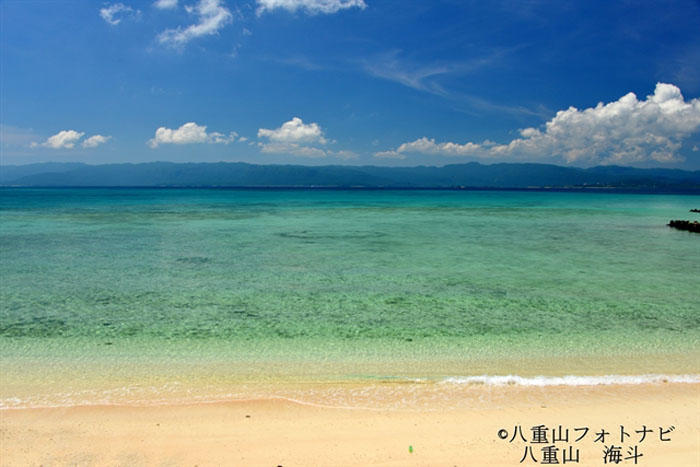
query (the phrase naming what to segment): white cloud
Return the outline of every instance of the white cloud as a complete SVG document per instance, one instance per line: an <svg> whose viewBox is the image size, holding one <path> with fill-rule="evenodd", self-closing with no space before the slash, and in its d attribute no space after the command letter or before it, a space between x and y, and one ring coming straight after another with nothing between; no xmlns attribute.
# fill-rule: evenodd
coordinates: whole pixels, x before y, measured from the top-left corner
<svg viewBox="0 0 700 467"><path fill-rule="evenodd" d="M452 143L453 142L436 143L434 139L429 139L424 137L412 142L401 144L395 151L399 153L409 153L413 152L417 153L446 155L457 156L462 156L473 155L483 148L481 145L469 142L464 144Z"/></svg>
<svg viewBox="0 0 700 467"><path fill-rule="evenodd" d="M196 15L198 22L184 28L180 27L163 31L158 37L160 43L169 45L175 47L182 47L191 40L203 36L215 34L228 23L232 21L232 14L224 5L223 7L221 0L201 0L194 6L189 6L185 7L188 12Z"/></svg>
<svg viewBox="0 0 700 467"><path fill-rule="evenodd" d="M495 66L501 62L504 56L514 52L518 47L508 49L499 48L481 51L479 55L467 60L454 61L435 61L428 63L409 58L400 50L394 49L358 60L357 64L368 74L374 77L394 82L413 89L429 93L447 99L455 106L455 110L474 114L474 109L496 113L506 113L518 115L543 116L550 115L543 107L533 109L518 105L513 106L494 103L481 97L456 91L443 85L458 76L465 76L476 72L481 69ZM311 70L322 68L307 61L287 59L277 61Z"/></svg>
<svg viewBox="0 0 700 467"><path fill-rule="evenodd" d="M36 147L41 146L54 149L69 148L67 149L73 148L78 141L83 137L85 133L72 130L63 130L58 133L50 137L44 143L32 143L30 147Z"/></svg>
<svg viewBox="0 0 700 467"><path fill-rule="evenodd" d="M36 139L38 136L33 129L28 129L0 123L0 146L5 147L21 147L30 144L32 140Z"/></svg>
<svg viewBox="0 0 700 467"><path fill-rule="evenodd" d="M230 132L228 136L217 132L206 133L207 127L198 125L194 122L188 122L176 129L171 129L164 127L160 127L156 130L154 138L149 140L147 143L151 148L156 148L162 144L192 144L197 143L220 144L228 144L234 141L238 135L234 132Z"/></svg>
<svg viewBox="0 0 700 467"><path fill-rule="evenodd" d="M154 6L159 9L172 9L177 7L178 1L179 0L156 0L158 1L154 2Z"/></svg>
<svg viewBox="0 0 700 467"><path fill-rule="evenodd" d="M526 128L520 131L520 138L514 139L507 144L498 144L488 141L480 143L467 142L462 144L450 142L438 143L426 137L402 144L394 150L375 153L375 157L397 157L410 153L429 154L447 156L469 156L485 158L508 158L534 160L559 159L569 164L591 165L602 164L615 164L626 165L648 161L673 162L683 160L678 153L684 139L700 128L700 99L684 100L679 88L671 84L657 83L654 94L643 100L638 100L635 94L629 93L618 100L607 104L600 103L595 107L579 110L573 107L557 112L556 116L546 123L544 129Z"/></svg>
<svg viewBox="0 0 700 467"><path fill-rule="evenodd" d="M50 137L43 143L32 142L29 146L33 148L40 147L45 147L53 149L72 149L77 145L85 134L86 133L73 130L63 130L58 133ZM97 134L89 137L82 142L82 147L87 148L93 148L108 141L112 137Z"/></svg>
<svg viewBox="0 0 700 467"><path fill-rule="evenodd" d="M443 64L439 64L423 65L399 59L400 51L393 50L364 60L361 63L365 71L371 75L380 78L396 82L413 89L422 90L442 95L445 94L445 90L432 78L449 73L454 71L454 66L450 66Z"/></svg>
<svg viewBox="0 0 700 467"><path fill-rule="evenodd" d="M392 159L390 158L399 159L405 159L406 155L397 151L391 150L386 151L375 152L374 156L380 158L387 158Z"/></svg>
<svg viewBox="0 0 700 467"><path fill-rule="evenodd" d="M273 142L284 143L317 143L324 144L327 142L320 127L317 123L304 124L301 118L297 117L293 117L290 121L283 123L281 127L273 130L261 128L258 131L258 138L266 138Z"/></svg>
<svg viewBox="0 0 700 467"><path fill-rule="evenodd" d="M334 153L333 154L334 156L344 160L356 159L360 156L358 154L352 151L348 150L341 150Z"/></svg>
<svg viewBox="0 0 700 467"><path fill-rule="evenodd" d="M327 155L326 151L320 148L292 143L259 143L262 153L289 154L301 157L306 157L315 158L326 157Z"/></svg>
<svg viewBox="0 0 700 467"><path fill-rule="evenodd" d="M364 58L358 62L365 72L375 77L395 82L411 88L454 99L460 96L442 86L440 82L442 77L449 75L466 75L494 65L500 63L505 55L512 53L513 49L496 48L492 49L482 50L472 58L467 60L437 61L426 63L412 59L399 49L390 50ZM464 96L465 100L470 100L469 96Z"/></svg>
<svg viewBox="0 0 700 467"><path fill-rule="evenodd" d="M313 147L303 146L297 147L292 147L289 152L294 155L304 157L316 158L317 157L324 157L328 154L322 149Z"/></svg>
<svg viewBox="0 0 700 467"><path fill-rule="evenodd" d="M100 9L100 15L104 21L113 26L118 25L124 17L129 16L138 15L139 11L132 8L122 3L116 3Z"/></svg>
<svg viewBox="0 0 700 467"><path fill-rule="evenodd" d="M363 9L367 7L366 3L362 0L257 0L258 7L257 14L260 15L267 11L272 11L276 9L283 9L292 12L302 10L309 14L331 14L343 10L351 8L358 8Z"/></svg>
<svg viewBox="0 0 700 467"><path fill-rule="evenodd" d="M82 142L82 147L87 148L93 148L105 143L112 137L110 136L105 136L97 134L89 137Z"/></svg>
<svg viewBox="0 0 700 467"><path fill-rule="evenodd" d="M316 123L305 124L300 117L295 117L284 123L278 129L271 129L259 128L257 137L269 140L266 142L259 142L258 144L262 152L267 153L286 153L303 157L325 157L330 153L325 150L312 145L317 144L323 145L328 143L320 126Z"/></svg>
<svg viewBox="0 0 700 467"><path fill-rule="evenodd" d="M302 157L309 157L313 158L326 157L328 153L323 149L311 146L307 146L295 143L282 143L270 142L266 143L258 142L257 144L260 148L261 152L273 154L289 154Z"/></svg>

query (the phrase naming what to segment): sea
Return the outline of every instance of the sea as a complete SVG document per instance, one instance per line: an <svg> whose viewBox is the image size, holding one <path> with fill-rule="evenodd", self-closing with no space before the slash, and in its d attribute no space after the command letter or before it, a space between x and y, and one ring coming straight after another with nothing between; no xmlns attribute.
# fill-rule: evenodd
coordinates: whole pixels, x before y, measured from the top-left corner
<svg viewBox="0 0 700 467"><path fill-rule="evenodd" d="M667 227L670 219L696 219L689 209L700 208L700 195L679 195L546 191L99 188L1 188L0 197L0 409L101 404L154 404L278 397L324 406L413 408L444 397L451 405L464 393L467 403L478 403L485 387L700 383L700 235Z"/></svg>

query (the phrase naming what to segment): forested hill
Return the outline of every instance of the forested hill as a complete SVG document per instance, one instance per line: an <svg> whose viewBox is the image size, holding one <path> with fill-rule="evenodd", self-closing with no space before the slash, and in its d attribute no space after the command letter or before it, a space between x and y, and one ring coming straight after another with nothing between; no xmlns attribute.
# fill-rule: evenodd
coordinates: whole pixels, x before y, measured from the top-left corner
<svg viewBox="0 0 700 467"><path fill-rule="evenodd" d="M240 163L184 163L155 162L151 163L90 165L77 163L48 163L17 166L0 166L0 184L5 186L50 187L64 186L77 187L95 186L110 187L326 187L403 188L601 188L680 190L700 191L700 171L687 171L672 169L643 169L614 166L602 166L585 169L544 164L523 163L483 165L478 163L455 164L439 167L427 166L407 167L267 165Z"/></svg>

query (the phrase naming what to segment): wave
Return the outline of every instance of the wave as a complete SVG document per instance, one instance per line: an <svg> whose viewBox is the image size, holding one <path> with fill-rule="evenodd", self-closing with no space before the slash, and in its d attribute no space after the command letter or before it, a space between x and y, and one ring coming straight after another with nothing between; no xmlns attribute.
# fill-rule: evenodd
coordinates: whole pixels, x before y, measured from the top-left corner
<svg viewBox="0 0 700 467"><path fill-rule="evenodd" d="M515 375L488 375L444 378L441 383L487 385L499 386L506 385L529 386L543 387L548 386L587 386L610 385L636 385L654 383L700 383L700 375L696 374L677 375L647 374L645 375L619 375L585 376L570 375L564 376L542 376L526 377Z"/></svg>
<svg viewBox="0 0 700 467"><path fill-rule="evenodd" d="M397 385L387 384L387 381L366 381L367 386L352 389L342 388L341 381L338 388L329 388L325 391L287 391L283 388L249 392L244 391L233 393L225 389L220 391L204 391L199 395L191 388L183 387L178 383L169 383L162 386L130 386L101 390L87 390L34 395L26 398L14 397L0 398L0 411L16 409L85 406L152 406L278 399L300 404L339 408L371 408L372 403L385 403L398 397L401 406L413 397L418 397L411 405L416 405L424 391L428 391L433 397L442 394L446 397L455 397L455 386L485 387L506 386L538 387L557 386L599 386L624 385L700 383L700 374L669 375L659 374L640 375L566 376L539 376L527 377L515 375L491 375L448 377L440 379L424 378L400 378ZM354 406L360 399L368 403Z"/></svg>

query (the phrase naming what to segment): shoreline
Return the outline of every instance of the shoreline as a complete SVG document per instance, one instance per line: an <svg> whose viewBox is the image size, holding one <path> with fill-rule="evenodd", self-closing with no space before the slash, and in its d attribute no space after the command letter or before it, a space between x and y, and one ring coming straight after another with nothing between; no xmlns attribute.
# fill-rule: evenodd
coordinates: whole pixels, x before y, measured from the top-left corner
<svg viewBox="0 0 700 467"><path fill-rule="evenodd" d="M603 429L613 434L605 445L637 446L643 456L638 460L641 465L696 465L700 459L700 383L655 383L632 385L547 387L485 386L472 387L470 407L460 405L458 400L438 401L416 409L401 403L398 409L320 407L278 398L141 407L123 406L98 406L1 410L2 440L0 454L4 465L72 464L89 465L127 464L132 465L431 465L518 465L528 445L539 458L542 445L530 443L531 427L543 424L550 428L560 425L571 430L585 426L590 429L588 436L577 444L556 442L560 455L570 444L580 451L580 465L602 465L603 444L594 440L594 433ZM654 430L643 443L631 438L619 443L620 424L633 436L644 426ZM519 425L528 441L499 439L499 430L513 431ZM669 430L670 442L659 441L659 427Z"/></svg>
<svg viewBox="0 0 700 467"><path fill-rule="evenodd" d="M222 347L222 342L202 342L197 346L144 347L126 341L107 347L92 344L55 347L45 340L29 343L15 346L4 340L0 369L3 379L0 389L0 409L39 407L65 407L106 404L147 406L191 402L218 402L242 399L281 398L310 402L326 406L393 408L402 399L423 408L436 400L457 402L463 407L472 407L479 388L524 387L584 387L681 383L700 384L697 346L683 341L661 351L659 345L649 349L604 347L578 356L573 352L546 355L543 349L525 354L526 344L478 349L434 346L428 354L425 343L414 346L402 344L386 348L366 348L364 354L355 346L334 348L323 360L319 354L330 346L290 348L284 341L255 357L249 347L247 353L237 352L243 347Z"/></svg>
<svg viewBox="0 0 700 467"><path fill-rule="evenodd" d="M525 377L515 375L485 375L465 377L449 377L438 380L405 378L390 378L373 381L310 381L304 382L278 381L273 383L233 384L218 393L212 387L206 387L207 392L197 392L198 388L172 383L160 387L132 385L102 391L91 389L74 392L35 394L24 400L12 396L0 398L0 412L20 410L102 407L140 408L206 404L221 404L268 400L284 401L312 407L355 410L403 410L400 403L409 404L420 410L433 410L450 407L476 408L475 400L483 401L483 393L500 395L505 392L546 390L563 391L577 389L595 390L606 388L631 389L636 387L695 386L700 387L700 374L642 374L638 375L545 376ZM175 393L174 388L181 390Z"/></svg>

